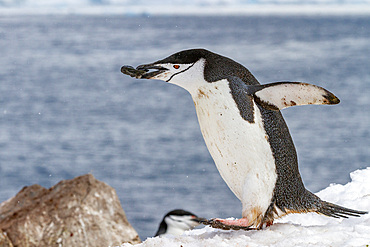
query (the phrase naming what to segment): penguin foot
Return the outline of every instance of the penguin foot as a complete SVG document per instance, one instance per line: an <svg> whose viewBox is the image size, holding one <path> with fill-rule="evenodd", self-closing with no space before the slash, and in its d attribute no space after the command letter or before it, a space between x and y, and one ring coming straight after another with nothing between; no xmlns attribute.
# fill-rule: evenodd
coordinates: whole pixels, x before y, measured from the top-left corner
<svg viewBox="0 0 370 247"><path fill-rule="evenodd" d="M243 218L235 220L219 219L219 218L210 219L210 220L202 218L203 219L199 219L199 223L206 225L209 225L214 228L217 228L225 230L257 230L257 228L250 227L249 221L245 218Z"/></svg>

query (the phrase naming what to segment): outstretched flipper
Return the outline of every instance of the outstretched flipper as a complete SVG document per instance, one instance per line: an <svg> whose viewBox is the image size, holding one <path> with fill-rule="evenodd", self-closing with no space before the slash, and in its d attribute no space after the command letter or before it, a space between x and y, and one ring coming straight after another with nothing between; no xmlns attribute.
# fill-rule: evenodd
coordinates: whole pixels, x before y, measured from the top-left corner
<svg viewBox="0 0 370 247"><path fill-rule="evenodd" d="M265 108L271 110L280 110L291 106L300 105L307 105L314 104L318 105L323 104L338 104L340 101L335 95L323 88L315 85L305 83L295 82L277 82L273 83L261 85L248 86L248 93L253 96L256 102Z"/></svg>

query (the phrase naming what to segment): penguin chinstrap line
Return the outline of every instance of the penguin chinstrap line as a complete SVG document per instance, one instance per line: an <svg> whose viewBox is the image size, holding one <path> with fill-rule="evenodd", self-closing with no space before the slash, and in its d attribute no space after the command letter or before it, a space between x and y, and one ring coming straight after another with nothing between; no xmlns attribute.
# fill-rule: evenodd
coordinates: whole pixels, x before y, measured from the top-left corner
<svg viewBox="0 0 370 247"><path fill-rule="evenodd" d="M234 220L221 219L217 218L209 220L204 219L201 223L224 229L259 229L272 224L275 219L290 213L301 213L314 212L335 218L353 216L359 216L367 212L349 209L322 200L304 187L298 168L297 153L288 129L280 110L289 106L315 104L336 104L340 102L336 96L323 88L311 84L296 82L279 82L261 85L253 75L242 65L228 58L203 49L192 49L179 52L156 62L139 66L135 69L129 66L123 66L121 72L137 78L162 80L179 86L187 90L191 95L194 102L201 131L208 149L220 174L231 190L242 203L242 218Z"/></svg>

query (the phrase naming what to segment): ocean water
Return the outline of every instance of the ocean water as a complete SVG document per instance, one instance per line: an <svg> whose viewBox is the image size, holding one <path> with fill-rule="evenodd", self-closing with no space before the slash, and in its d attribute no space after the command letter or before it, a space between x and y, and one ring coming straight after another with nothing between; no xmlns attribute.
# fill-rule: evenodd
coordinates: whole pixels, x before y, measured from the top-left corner
<svg viewBox="0 0 370 247"><path fill-rule="evenodd" d="M259 15L281 14L284 13L290 15L314 14L333 15L349 14L356 15L370 15L370 0L270 0L172 0L153 1L137 0L0 0L0 15L16 14L20 15L39 14L46 14L50 15L63 13L64 14L103 14L108 15L112 14L125 15L141 15L145 14L158 15L232 15L238 14Z"/></svg>
<svg viewBox="0 0 370 247"><path fill-rule="evenodd" d="M263 83L278 81L302 81L322 86L336 94L341 100L340 105L294 107L282 110L298 150L301 173L306 186L314 193L332 183L347 183L351 171L369 166L370 122L369 106L370 102L370 16L237 16L207 17L193 16L171 17L100 15L44 15L36 16L7 15L0 18L0 202L12 197L24 186L35 184L49 187L64 179L70 179L88 172L115 188L129 220L143 239L154 234L163 215L169 210L182 208L204 217L241 217L241 205L222 180L216 169L203 141L190 95L183 89L160 81L136 80L120 73L121 65L136 65L155 61L183 49L203 47L231 58L245 65Z"/></svg>
<svg viewBox="0 0 370 247"><path fill-rule="evenodd" d="M369 4L370 0L358 0L354 1L348 0L275 0L252 0L248 1L244 0L225 0L221 1L215 0L166 0L161 1L156 4L155 3L142 0L65 0L0 0L0 7L33 8L48 7L61 8L66 7L70 8L75 6L79 7L100 6L115 6L113 7L122 6L126 7L137 6L142 7L160 5L166 7L184 6L199 7L204 7L219 6L223 7L232 5L241 7L251 5L264 5L268 4L281 5L311 5L323 4L338 5L344 5Z"/></svg>

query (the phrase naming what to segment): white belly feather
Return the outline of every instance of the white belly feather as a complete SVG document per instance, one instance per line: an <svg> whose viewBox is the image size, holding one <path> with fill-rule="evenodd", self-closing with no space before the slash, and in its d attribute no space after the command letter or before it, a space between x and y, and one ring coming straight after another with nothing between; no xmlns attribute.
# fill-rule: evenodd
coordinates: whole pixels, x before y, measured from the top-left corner
<svg viewBox="0 0 370 247"><path fill-rule="evenodd" d="M222 80L217 82L209 83L192 92L193 101L194 101L200 126L205 142L212 157L222 177L233 192L241 201L243 205L243 217L247 217L251 220L256 218L258 214L265 212L271 201L275 184L277 178L274 160L270 146L268 142L268 137L263 127L260 111L254 102L254 123L250 123L244 120L241 116L238 108L230 92L227 80Z"/></svg>

